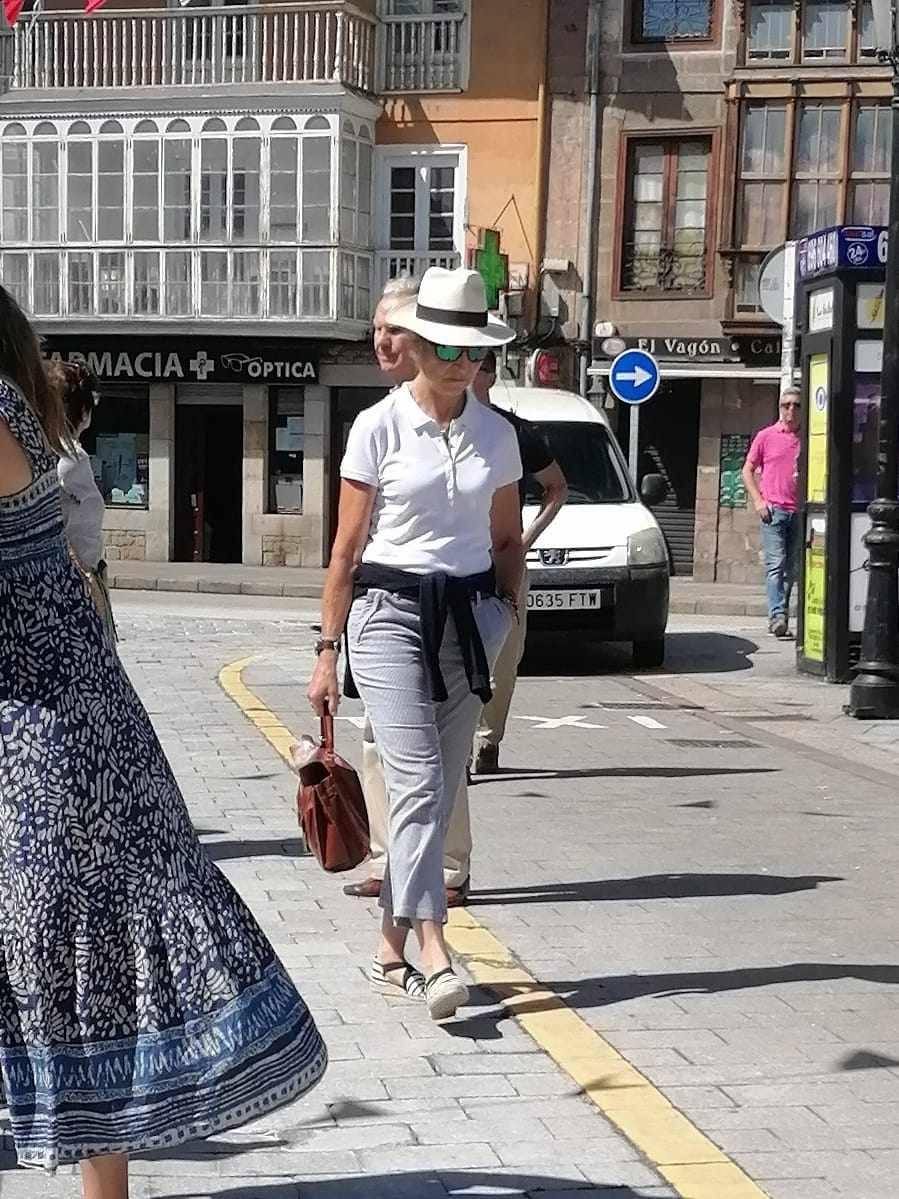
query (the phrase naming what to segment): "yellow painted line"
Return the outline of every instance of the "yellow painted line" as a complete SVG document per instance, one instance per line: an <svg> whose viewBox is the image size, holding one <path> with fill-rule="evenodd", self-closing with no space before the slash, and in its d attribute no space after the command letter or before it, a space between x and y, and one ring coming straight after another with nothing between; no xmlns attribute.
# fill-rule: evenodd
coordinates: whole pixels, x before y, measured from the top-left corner
<svg viewBox="0 0 899 1199"><path fill-rule="evenodd" d="M683 1199L767 1199L765 1192L692 1123L647 1079L557 994L546 989L517 962L507 947L464 909L452 909L447 930L447 941L477 984L491 991L543 1051L576 1082L596 1108L634 1144ZM223 689L287 762L295 737L242 681L243 670L259 658L247 657L224 668L218 678Z"/></svg>
<svg viewBox="0 0 899 1199"><path fill-rule="evenodd" d="M289 764L291 763L290 748L296 741L296 737L280 722L275 714L251 691L245 686L242 679L243 671L250 665L259 659L256 655L232 663L223 668L219 675L219 683L225 692L255 726L281 757Z"/></svg>

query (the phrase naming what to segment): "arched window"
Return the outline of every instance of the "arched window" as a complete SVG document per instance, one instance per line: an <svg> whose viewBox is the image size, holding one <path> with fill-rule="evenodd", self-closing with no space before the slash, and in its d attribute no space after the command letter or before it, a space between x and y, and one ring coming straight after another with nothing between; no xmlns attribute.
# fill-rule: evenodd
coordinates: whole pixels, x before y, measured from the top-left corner
<svg viewBox="0 0 899 1199"><path fill-rule="evenodd" d="M260 127L258 122L254 118L244 117L239 120L235 127L237 132L242 132L259 131Z"/></svg>
<svg viewBox="0 0 899 1199"><path fill-rule="evenodd" d="M123 134L123 129L120 123L115 120L107 120L101 126L99 132L102 134Z"/></svg>
<svg viewBox="0 0 899 1199"><path fill-rule="evenodd" d="M226 137L203 137L201 141L200 196L200 240L218 242L227 240L228 186L228 143Z"/></svg>
<svg viewBox="0 0 899 1199"><path fill-rule="evenodd" d="M332 140L329 127L325 136L305 136L302 140L303 159L302 166L302 241L325 242L331 240L331 152Z"/></svg>
<svg viewBox="0 0 899 1199"><path fill-rule="evenodd" d="M91 127L86 121L74 121L69 127L68 133L70 137L74 135L81 136L91 133Z"/></svg>
<svg viewBox="0 0 899 1199"><path fill-rule="evenodd" d="M216 132L227 132L227 127L224 121L219 118L211 118L204 123L203 128L203 133Z"/></svg>
<svg viewBox="0 0 899 1199"><path fill-rule="evenodd" d="M340 238L342 242L354 242L356 238L356 215L358 207L359 185L358 144L353 135L354 131L352 123L346 122L341 138L341 159L339 189L340 204L339 215Z"/></svg>
<svg viewBox="0 0 899 1199"><path fill-rule="evenodd" d="M69 243L83 243L93 241L94 186L93 173L95 143L89 140L81 140L72 137L72 132L80 124L89 132L87 125L83 122L77 122L71 129L66 143L67 165L67 198L66 235Z"/></svg>
<svg viewBox="0 0 899 1199"><path fill-rule="evenodd" d="M330 132L330 123L324 116L316 116L309 119L304 127L307 132Z"/></svg>
<svg viewBox="0 0 899 1199"><path fill-rule="evenodd" d="M261 139L257 131L256 135L237 136L233 139L232 160L232 184L233 192L232 201L233 241L258 241L260 233L260 186L261 164Z"/></svg>
<svg viewBox="0 0 899 1199"><path fill-rule="evenodd" d="M59 148L55 138L56 130L52 124L45 122L38 126L35 132L44 131L44 138L32 141L32 174L33 240L37 242L55 242L59 240L59 216L60 198L59 175ZM46 135L53 133L54 141Z"/></svg>
<svg viewBox="0 0 899 1199"><path fill-rule="evenodd" d="M192 191L191 170L192 148L190 137L167 136L164 141L164 179L163 194L164 240L174 242L190 241L192 222ZM190 131L186 121L172 121L168 127L168 133Z"/></svg>
<svg viewBox="0 0 899 1199"><path fill-rule="evenodd" d="M97 144L98 165L97 192L98 216L97 223L97 233L99 241L122 241L124 237L124 141L122 136L116 138L102 139ZM106 123L100 130L109 132L122 131L117 122L112 121Z"/></svg>
<svg viewBox="0 0 899 1199"><path fill-rule="evenodd" d="M48 136L55 137L59 134L54 123L44 121L39 123L34 130L34 137L46 137Z"/></svg>
<svg viewBox="0 0 899 1199"><path fill-rule="evenodd" d="M295 133L284 136L272 136L270 143L270 237L273 242L296 242L297 232L299 206L298 199L298 139ZM272 127L287 128L280 122L288 122L292 128L294 123L288 118L279 118Z"/></svg>
<svg viewBox="0 0 899 1199"><path fill-rule="evenodd" d="M283 116L276 119L272 124L272 131L281 131L296 130L297 127L295 122L291 117Z"/></svg>
<svg viewBox="0 0 899 1199"><path fill-rule="evenodd" d="M0 240L7 245L26 242L28 238L28 190L27 167L28 146L25 140L25 129L21 124L16 123L5 126L0 154L0 173L2 177L2 190L0 202Z"/></svg>
<svg viewBox="0 0 899 1199"><path fill-rule="evenodd" d="M133 158L131 180L132 202L132 237L135 242L156 242L160 240L160 142L158 136L136 136L132 143ZM157 134L157 127L154 121L141 121L135 129L136 134Z"/></svg>

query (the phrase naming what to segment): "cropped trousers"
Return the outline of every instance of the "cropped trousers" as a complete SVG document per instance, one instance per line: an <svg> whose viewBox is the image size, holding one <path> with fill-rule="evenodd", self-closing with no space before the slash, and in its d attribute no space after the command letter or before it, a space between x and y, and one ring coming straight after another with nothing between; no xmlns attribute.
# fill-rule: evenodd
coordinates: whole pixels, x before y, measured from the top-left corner
<svg viewBox="0 0 899 1199"><path fill-rule="evenodd" d="M354 680L370 721L384 771L388 800L387 859L379 903L398 925L407 925L413 920L445 921L447 912L444 873L444 846L453 804L462 781L482 703L470 690L454 622L449 616L440 650L440 664L448 699L438 702L431 698L423 663L421 624L417 600L373 588L354 600L348 622L347 635ZM498 598L484 596L472 606L491 670L510 629L513 614Z"/></svg>

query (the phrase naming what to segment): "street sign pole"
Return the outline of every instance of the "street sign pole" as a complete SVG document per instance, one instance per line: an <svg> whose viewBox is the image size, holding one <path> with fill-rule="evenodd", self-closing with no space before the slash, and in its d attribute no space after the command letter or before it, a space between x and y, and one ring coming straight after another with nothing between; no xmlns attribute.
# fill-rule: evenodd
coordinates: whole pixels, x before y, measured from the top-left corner
<svg viewBox="0 0 899 1199"><path fill-rule="evenodd" d="M629 471L635 486L639 487L638 471L639 467L639 406L653 397L658 389L661 379L660 368L654 357L644 350L630 349L622 352L612 361L609 372L609 387L618 400L630 406L628 460Z"/></svg>
<svg viewBox="0 0 899 1199"><path fill-rule="evenodd" d="M628 457L629 469L632 478L636 484L639 461L639 440L640 408L639 404L631 404L629 418L629 453Z"/></svg>

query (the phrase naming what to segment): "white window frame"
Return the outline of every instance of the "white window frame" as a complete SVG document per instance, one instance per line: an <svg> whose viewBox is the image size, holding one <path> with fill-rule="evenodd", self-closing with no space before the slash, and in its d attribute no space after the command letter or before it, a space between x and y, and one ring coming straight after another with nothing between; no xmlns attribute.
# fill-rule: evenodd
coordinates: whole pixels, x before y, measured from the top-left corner
<svg viewBox="0 0 899 1199"><path fill-rule="evenodd" d="M468 201L468 146L461 144L436 146L375 146L375 205L373 233L376 248L382 251L390 251L390 173L393 168L411 168L442 166L451 167L455 172L453 236L454 251L464 256ZM428 238L419 236L419 223L426 224L427 212L421 213L416 207L416 244L413 250L396 252L422 254L431 252L427 244Z"/></svg>

